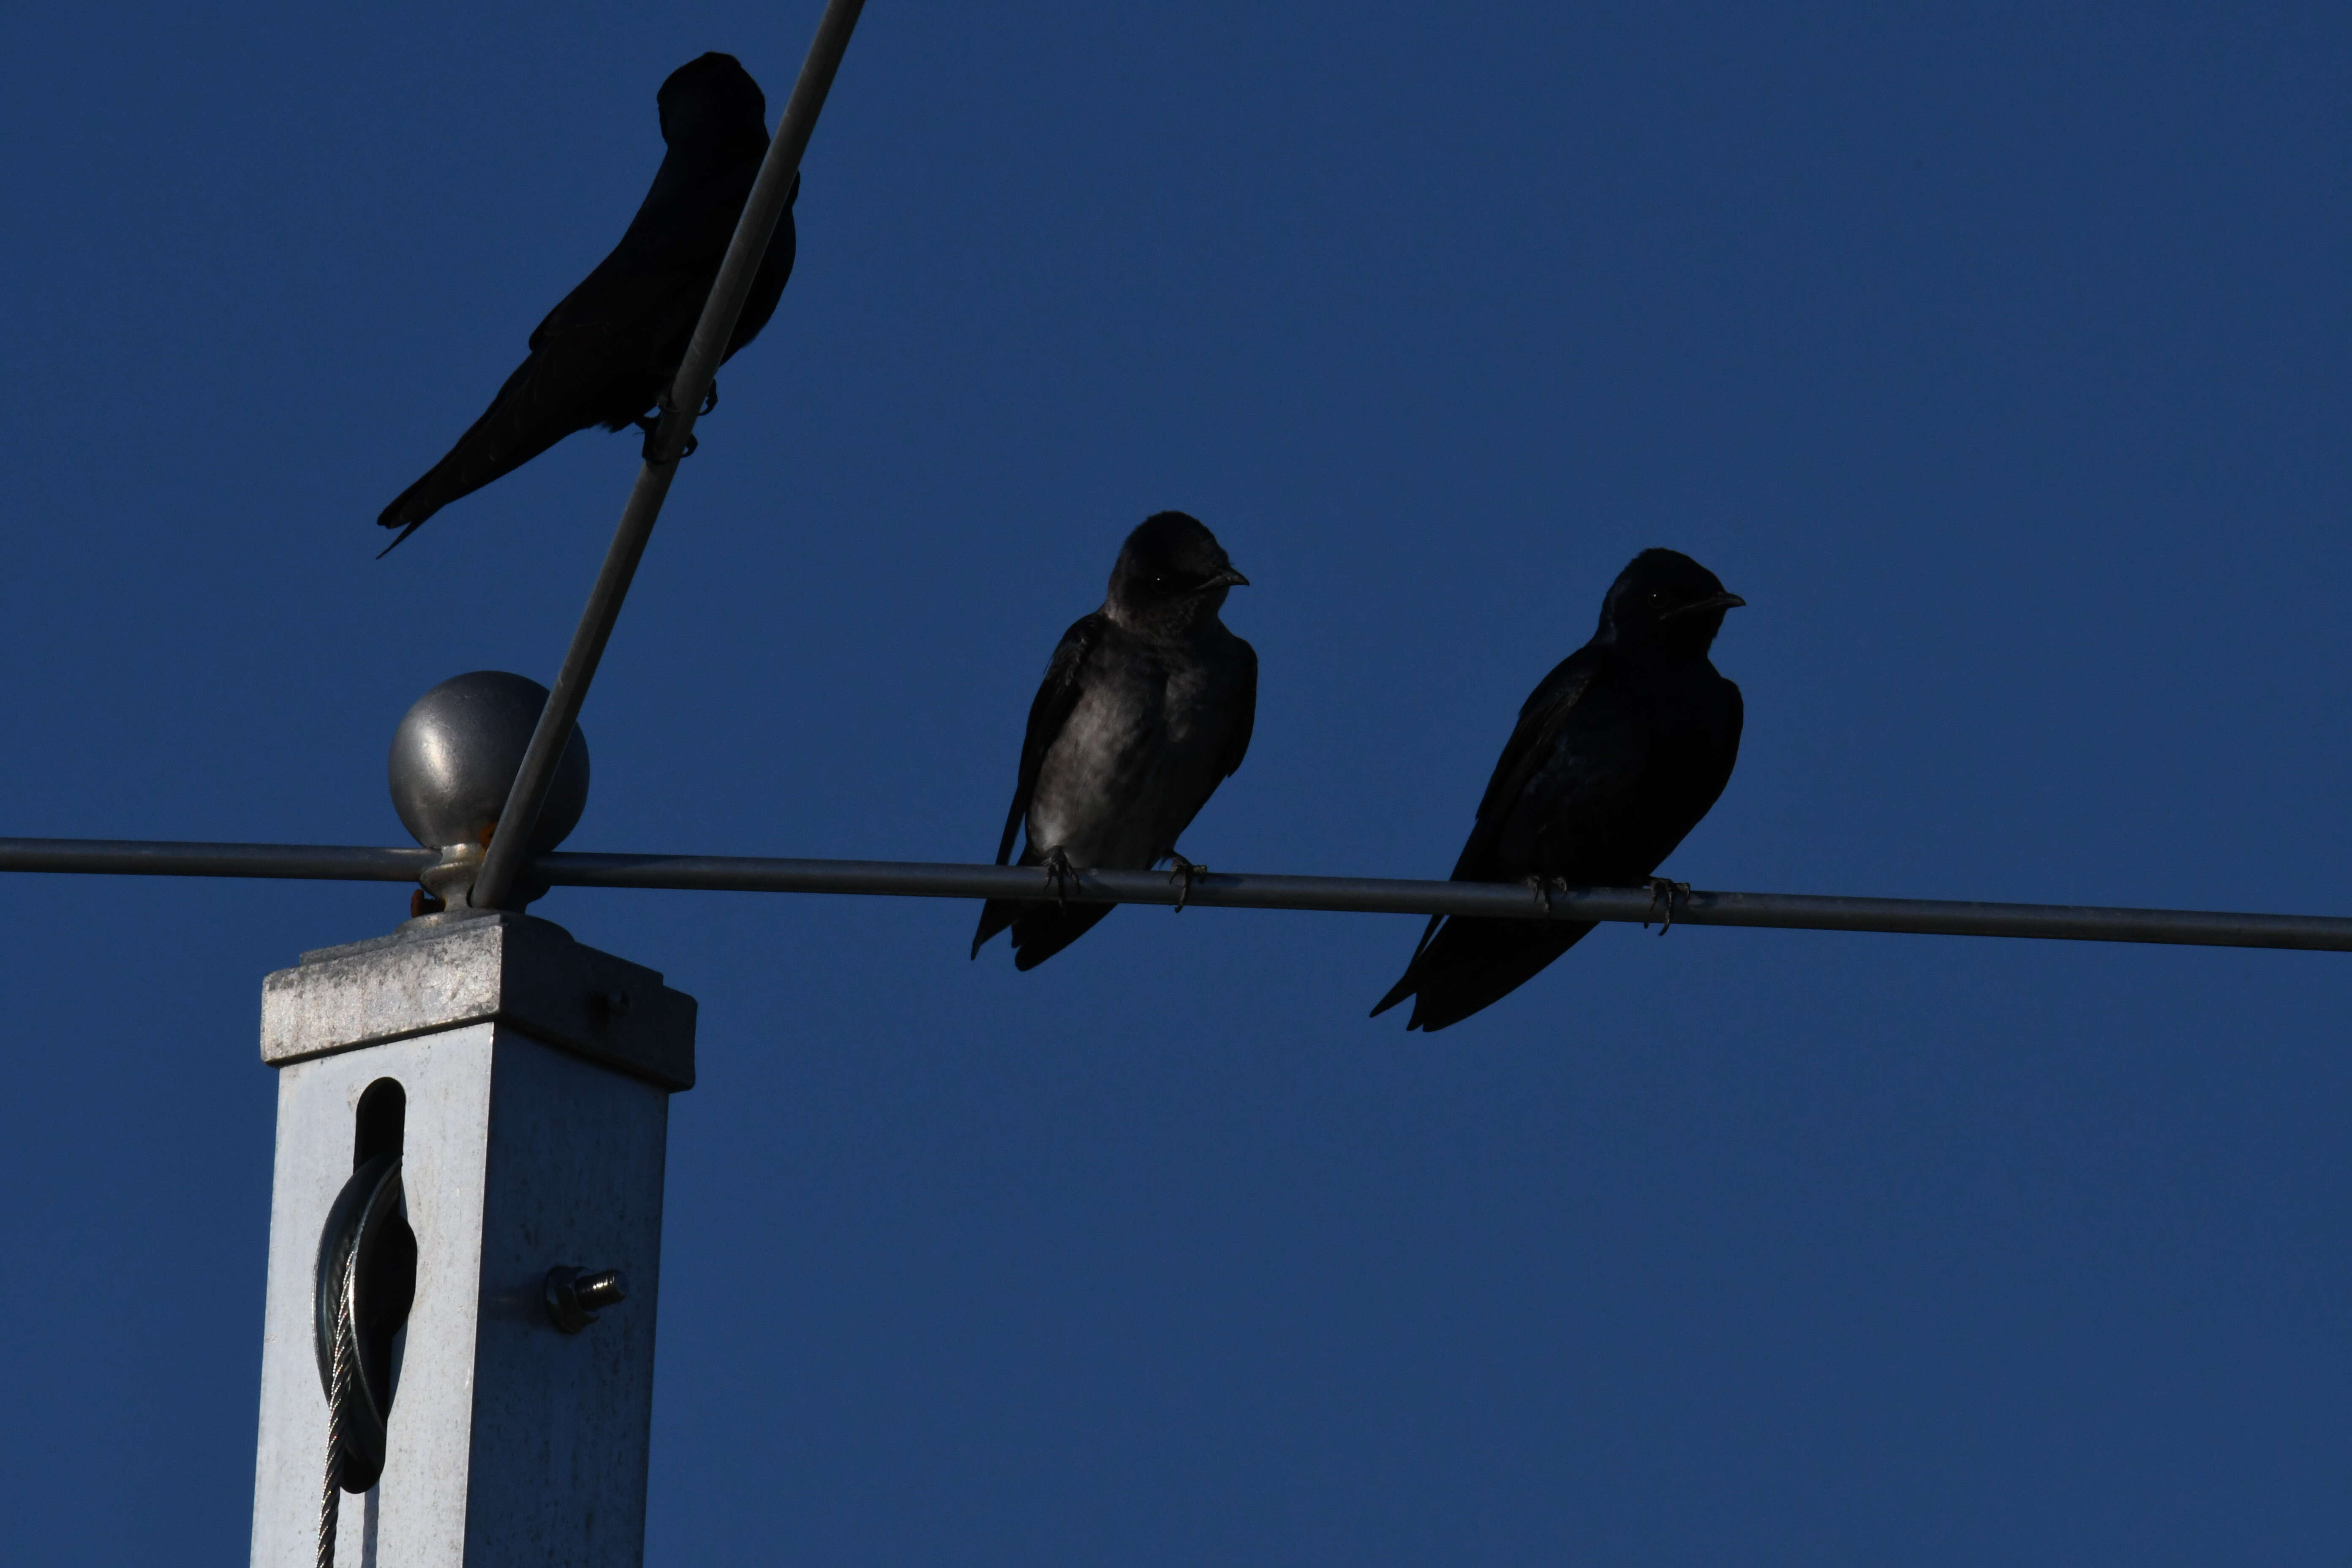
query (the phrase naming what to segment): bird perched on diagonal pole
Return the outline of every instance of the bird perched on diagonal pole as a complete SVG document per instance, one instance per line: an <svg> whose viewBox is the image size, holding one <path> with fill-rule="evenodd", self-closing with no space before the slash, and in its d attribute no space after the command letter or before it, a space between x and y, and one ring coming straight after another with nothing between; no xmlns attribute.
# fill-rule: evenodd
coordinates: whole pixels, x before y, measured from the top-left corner
<svg viewBox="0 0 2352 1568"><path fill-rule="evenodd" d="M1708 653L1727 610L1746 603L1696 561L1673 550L1651 549L1635 557L1609 589L1594 637L1554 668L1529 696L1493 773L1451 879L1488 882L1528 880L1539 899L1549 886L1640 886L1702 818L1727 785L1736 760L1744 713L1738 688L1714 669ZM1591 922L1448 918L1433 918L1402 978L1372 1010L1374 1016L1412 997L1407 1029L1439 1030L1481 1011L1528 981L1594 929Z"/></svg>
<svg viewBox="0 0 2352 1568"><path fill-rule="evenodd" d="M1147 868L1173 858L1181 880L1201 870L1176 852L1177 838L1245 754L1254 729L1258 660L1250 645L1223 626L1219 614L1231 587L1248 584L1208 528L1184 513L1164 510L1131 531L1116 562L1104 606L1068 627L1055 652L1030 711L1013 796L995 861L1008 863L1017 836L1026 835L1018 865L1042 868L1057 882L1087 867ZM1010 927L1016 968L1029 971L1076 940L1109 912L1111 905L990 900L983 906L971 952Z"/></svg>
<svg viewBox="0 0 2352 1568"><path fill-rule="evenodd" d="M734 57L712 51L674 71L656 93L660 124L667 150L646 199L615 248L541 322L529 340L530 356L511 374L488 407L444 458L383 510L378 523L401 530L385 554L443 507L514 469L574 432L600 425L614 432L635 425L651 437L656 406L676 375L768 147L764 95ZM788 199L726 352L730 356L751 341L772 316L793 268L796 237Z"/></svg>

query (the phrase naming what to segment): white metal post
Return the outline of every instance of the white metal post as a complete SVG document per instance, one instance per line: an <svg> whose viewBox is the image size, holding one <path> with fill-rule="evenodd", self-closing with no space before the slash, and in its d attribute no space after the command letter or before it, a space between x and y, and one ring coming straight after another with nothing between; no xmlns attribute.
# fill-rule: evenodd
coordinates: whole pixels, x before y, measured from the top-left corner
<svg viewBox="0 0 2352 1568"><path fill-rule="evenodd" d="M322 1227L354 1164L361 1097L387 1079L405 1096L398 1139L406 1216L416 1240L415 1291L404 1332L380 1482L342 1503L335 1562L348 1568L440 1568L527 1562L634 1568L642 1559L668 1094L692 1086L695 1003L651 971L579 944L559 927L525 915L429 916L386 938L314 952L265 982L261 1054L280 1071L252 1562L259 1568L309 1568L316 1560L330 1416L315 1350L316 1279ZM627 1297L577 1333L558 1327L545 1298L551 1269L624 1270Z"/></svg>

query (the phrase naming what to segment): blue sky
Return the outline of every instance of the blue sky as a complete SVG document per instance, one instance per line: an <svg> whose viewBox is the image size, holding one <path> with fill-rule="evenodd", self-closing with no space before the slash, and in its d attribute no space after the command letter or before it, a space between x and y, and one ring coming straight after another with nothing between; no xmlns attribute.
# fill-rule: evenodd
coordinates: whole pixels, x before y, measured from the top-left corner
<svg viewBox="0 0 2352 1568"><path fill-rule="evenodd" d="M866 16L805 166L796 277L684 468L584 718L597 771L573 848L983 860L1001 824L1028 699L1060 628L1095 605L1123 531L1161 507L1205 519L1255 582L1227 610L1265 669L1255 746L1185 840L1213 868L1442 876L1525 691L1589 633L1602 589L1638 548L1685 549L1748 599L1717 647L1749 715L1738 773L1667 868L1706 888L2317 911L2344 908L2352 400L2352 26L2337 7L941 6L879 2ZM700 1086L674 1103L648 1560L655 1563L2340 1563L2351 1528L2344 963L2331 956L1707 930L1604 930L1508 1002L1433 1040L1364 1017L1412 945L1409 919L1125 910L1034 974L963 957L975 910L954 903L561 891L537 910L701 998ZM653 89L704 48L737 53L781 106L817 15L776 6L56 9L11 16L0 58L9 563L0 583L8 732L0 834L395 844L383 755L408 702L463 669L551 674L635 468L634 439L585 435L446 512L383 563L373 516L479 412L541 315L618 237L659 158ZM261 975L405 912L387 887L0 878L14 1073L0 1110L7 1240L0 1513L26 1562L240 1561L247 1530L274 1093L254 1046Z"/></svg>

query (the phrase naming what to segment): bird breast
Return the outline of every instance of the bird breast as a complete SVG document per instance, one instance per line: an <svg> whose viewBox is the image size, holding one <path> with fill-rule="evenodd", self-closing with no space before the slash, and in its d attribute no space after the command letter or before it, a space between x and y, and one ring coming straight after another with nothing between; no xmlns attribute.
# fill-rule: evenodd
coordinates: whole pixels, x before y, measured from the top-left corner
<svg viewBox="0 0 2352 1568"><path fill-rule="evenodd" d="M1213 790L1225 738L1216 679L1198 658L1161 657L1147 649L1114 653L1088 674L1084 691L1043 762L1027 823L1030 846L1041 853L1059 847L1078 865L1146 867L1163 854Z"/></svg>

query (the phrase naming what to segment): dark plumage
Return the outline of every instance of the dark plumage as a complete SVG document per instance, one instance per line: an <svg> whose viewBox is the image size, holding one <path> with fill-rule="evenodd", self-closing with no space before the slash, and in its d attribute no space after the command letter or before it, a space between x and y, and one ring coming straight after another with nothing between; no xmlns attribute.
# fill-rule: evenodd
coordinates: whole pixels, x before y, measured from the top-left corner
<svg viewBox="0 0 2352 1568"><path fill-rule="evenodd" d="M509 376L488 407L441 460L383 511L380 525L403 529L394 547L441 508L525 463L570 434L599 425L614 432L635 424L650 432L649 414L675 377L768 145L763 94L734 58L714 51L672 72L656 96L667 152L647 195L618 245L541 323L529 339L530 355ZM754 339L773 313L793 265L796 236L788 199L727 351L730 356Z"/></svg>
<svg viewBox="0 0 2352 1568"><path fill-rule="evenodd" d="M1640 886L1715 803L1733 771L1742 723L1740 691L1713 668L1707 652L1728 608L1743 605L1709 571L1679 552L1654 548L1634 558L1608 591L1596 636L1551 671L1527 700L1479 806L1475 824L1451 876L1455 880L1495 882L1538 879L1577 886ZM1402 977L1372 1010L1375 1016L1412 995L1409 1029L1437 1030L1475 1014L1525 983L1593 929L1590 922L1546 921L1433 918Z"/></svg>
<svg viewBox="0 0 2352 1568"><path fill-rule="evenodd" d="M1253 648L1223 626L1218 616L1230 586L1247 584L1208 529L1185 513L1161 511L1130 532L1114 567L1105 606L1071 626L1061 639L1031 709L1015 790L995 862L1005 865L1025 824L1025 842L1017 864L1061 872L1090 867L1147 868L1172 857L1186 874L1192 868L1176 854L1176 839L1245 753L1254 727L1257 664ZM1017 969L1029 970L1064 948L1107 915L1112 906L990 900L982 913L971 952L1010 926Z"/></svg>

